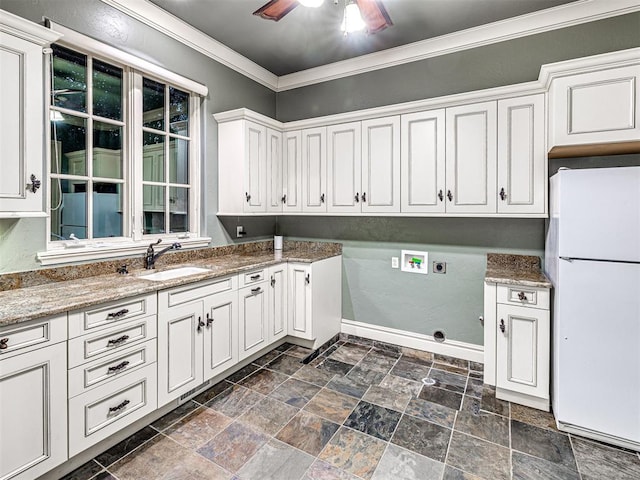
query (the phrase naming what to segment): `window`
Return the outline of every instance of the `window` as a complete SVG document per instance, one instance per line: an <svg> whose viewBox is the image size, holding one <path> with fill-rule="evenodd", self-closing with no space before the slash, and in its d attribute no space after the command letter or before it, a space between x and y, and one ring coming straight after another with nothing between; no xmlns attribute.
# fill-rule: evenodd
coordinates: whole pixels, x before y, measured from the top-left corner
<svg viewBox="0 0 640 480"><path fill-rule="evenodd" d="M118 256L143 250L150 243L160 238L195 246L207 245L209 239L199 237L200 104L203 86L64 28L67 45L53 45L50 66L50 144L48 249L38 255L43 264ZM70 34L82 47L71 45Z"/></svg>

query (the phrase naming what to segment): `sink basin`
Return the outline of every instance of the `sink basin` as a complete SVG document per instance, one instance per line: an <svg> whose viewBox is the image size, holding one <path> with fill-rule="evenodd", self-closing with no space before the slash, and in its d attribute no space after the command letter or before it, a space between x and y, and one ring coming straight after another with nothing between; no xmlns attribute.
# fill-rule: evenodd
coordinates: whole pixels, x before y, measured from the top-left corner
<svg viewBox="0 0 640 480"><path fill-rule="evenodd" d="M138 278L146 280L155 281L164 281L183 277L212 271L210 269L197 267L182 267L178 268L149 274L141 275Z"/></svg>

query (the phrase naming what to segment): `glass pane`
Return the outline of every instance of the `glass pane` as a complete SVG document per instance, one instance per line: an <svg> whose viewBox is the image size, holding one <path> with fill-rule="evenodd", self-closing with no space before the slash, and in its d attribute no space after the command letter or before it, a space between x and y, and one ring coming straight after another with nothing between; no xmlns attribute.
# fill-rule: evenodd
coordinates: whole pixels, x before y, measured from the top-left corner
<svg viewBox="0 0 640 480"><path fill-rule="evenodd" d="M87 239L87 197L86 193L87 185L85 181L52 179L51 198L51 240L65 240L70 239L73 233L77 239Z"/></svg>
<svg viewBox="0 0 640 480"><path fill-rule="evenodd" d="M169 168L170 182L174 183L189 184L188 169L188 155L189 141L181 139L170 138L169 152L170 158Z"/></svg>
<svg viewBox="0 0 640 480"><path fill-rule="evenodd" d="M122 210L122 184L101 183L94 183L93 190L93 238L114 237L122 236L123 227Z"/></svg>
<svg viewBox="0 0 640 480"><path fill-rule="evenodd" d="M51 167L52 173L58 173L76 175L87 175L86 144L86 120L72 115L62 114L59 121L51 121Z"/></svg>
<svg viewBox="0 0 640 480"><path fill-rule="evenodd" d="M159 130L164 130L164 105L165 85L145 78L143 80L143 126Z"/></svg>
<svg viewBox="0 0 640 480"><path fill-rule="evenodd" d="M181 232L185 232L189 230L189 189L187 188L171 187L169 200L170 204L170 233Z"/></svg>
<svg viewBox="0 0 640 480"><path fill-rule="evenodd" d="M73 51L57 45L53 45L53 66L52 105L78 111L86 112L87 71L86 71L87 59L85 55Z"/></svg>
<svg viewBox="0 0 640 480"><path fill-rule="evenodd" d="M160 182L164 181L164 142L165 136L153 133L145 132L143 134L143 180Z"/></svg>
<svg viewBox="0 0 640 480"><path fill-rule="evenodd" d="M188 136L189 134L188 124L189 120L189 94L171 87L170 88L170 132L184 136Z"/></svg>
<svg viewBox="0 0 640 480"><path fill-rule="evenodd" d="M96 115L117 120L122 120L122 69L94 59L93 64L93 113Z"/></svg>
<svg viewBox="0 0 640 480"><path fill-rule="evenodd" d="M118 178L122 178L122 127L95 121L93 124L93 176L99 177Z"/></svg>
<svg viewBox="0 0 640 480"><path fill-rule="evenodd" d="M161 186L143 185L143 202L144 234L152 234L165 233L165 187Z"/></svg>

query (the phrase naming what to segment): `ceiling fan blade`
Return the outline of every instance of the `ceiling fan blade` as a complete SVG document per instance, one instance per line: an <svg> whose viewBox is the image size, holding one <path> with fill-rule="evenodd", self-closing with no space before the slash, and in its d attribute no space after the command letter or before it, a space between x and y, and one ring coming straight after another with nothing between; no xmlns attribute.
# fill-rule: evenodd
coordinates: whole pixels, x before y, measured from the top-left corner
<svg viewBox="0 0 640 480"><path fill-rule="evenodd" d="M262 18L271 20L278 21L297 6L298 6L298 0L271 0L254 12L253 15L256 15Z"/></svg>
<svg viewBox="0 0 640 480"><path fill-rule="evenodd" d="M363 19L367 26L368 32L372 34L383 30L389 26L393 25L388 13L381 0L355 0L360 10Z"/></svg>

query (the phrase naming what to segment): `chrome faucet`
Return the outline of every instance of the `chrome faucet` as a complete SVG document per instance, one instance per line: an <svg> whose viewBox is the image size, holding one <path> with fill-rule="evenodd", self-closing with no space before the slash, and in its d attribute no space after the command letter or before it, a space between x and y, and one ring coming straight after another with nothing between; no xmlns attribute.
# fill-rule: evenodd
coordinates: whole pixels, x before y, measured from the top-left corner
<svg viewBox="0 0 640 480"><path fill-rule="evenodd" d="M159 245L162 241L162 239L158 239L158 241L154 243L150 244L146 251L144 259L144 263L145 269L155 269L155 261L162 255L168 251L172 250L176 250L181 248L181 243L174 243L156 253L154 250L154 245Z"/></svg>

